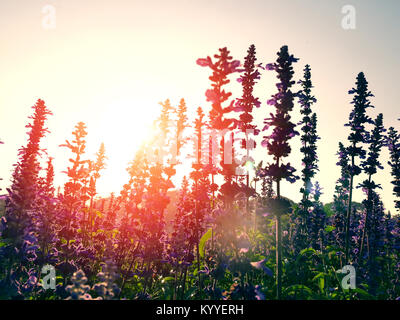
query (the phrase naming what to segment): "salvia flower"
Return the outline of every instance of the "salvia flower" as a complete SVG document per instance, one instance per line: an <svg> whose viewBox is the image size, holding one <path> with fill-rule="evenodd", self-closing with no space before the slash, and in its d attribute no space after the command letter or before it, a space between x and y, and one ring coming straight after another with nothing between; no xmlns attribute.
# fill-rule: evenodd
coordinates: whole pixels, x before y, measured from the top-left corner
<svg viewBox="0 0 400 320"><path fill-rule="evenodd" d="M75 272L71 278L72 284L67 286L65 289L70 295L66 300L92 300L92 299L91 295L87 292L90 290L90 286L86 284L88 280L85 274L82 270L77 270L79 271Z"/></svg>

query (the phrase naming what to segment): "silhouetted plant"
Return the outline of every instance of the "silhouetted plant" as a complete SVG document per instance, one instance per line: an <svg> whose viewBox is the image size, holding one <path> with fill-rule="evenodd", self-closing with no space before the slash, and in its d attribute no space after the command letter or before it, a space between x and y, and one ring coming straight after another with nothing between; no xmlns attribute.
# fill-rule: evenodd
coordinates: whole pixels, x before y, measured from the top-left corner
<svg viewBox="0 0 400 320"><path fill-rule="evenodd" d="M4 142L0 140L0 144L4 144ZM2 181L3 180L0 176L0 181ZM0 188L0 192L2 189L3 188Z"/></svg>
<svg viewBox="0 0 400 320"><path fill-rule="evenodd" d="M339 179L336 181L334 197L332 207L334 213L332 217L332 227L334 228L331 233L333 237L331 240L341 248L344 248L345 244L345 235L346 213L348 203L349 193L350 180L349 167L349 156L346 149L343 144L339 141L339 150L337 153L339 160L336 165L340 166L341 170Z"/></svg>
<svg viewBox="0 0 400 320"><path fill-rule="evenodd" d="M88 226L87 216L80 217L81 210L86 202L89 198L88 193L88 187L87 185L90 178L89 173L89 160L84 159L83 156L85 154L86 142L85 138L87 134L86 127L83 122L79 122L75 127L75 129L72 133L74 137L73 141L66 140L65 144L59 145L62 147L66 147L73 153L74 157L69 159L71 166L63 173L66 173L69 179L64 186L64 191L62 201L65 207L64 212L63 219L65 219L64 231L67 233L71 232L70 228L77 228L77 225L71 225L74 220L74 216L76 215L83 220L83 225Z"/></svg>
<svg viewBox="0 0 400 320"><path fill-rule="evenodd" d="M245 58L244 69L240 70L243 73L238 80L242 85L242 97L237 100L235 106L234 111L241 112L239 117L238 128L247 136L248 131L253 131L256 136L260 130L256 130L257 126L252 123L253 119L252 112L254 106L258 108L262 105L258 98L254 97L253 92L256 81L260 79L260 73L257 68L262 68L261 64L257 65L255 64L257 59L256 56L255 46L251 45L248 50L248 54ZM246 149L247 139L241 139L241 145L243 149Z"/></svg>
<svg viewBox="0 0 400 320"><path fill-rule="evenodd" d="M71 164L64 173L66 173L69 179L64 185L64 192L60 199L62 205L58 215L59 223L62 227L59 232L60 242L59 246L61 259L57 266L62 271L64 278L64 286L67 283L69 274L78 270L75 259L80 253L82 244L76 240L78 231L81 228L84 232L83 239L88 238L88 236L92 237L92 234L87 231L91 229L88 222L88 218L85 213L84 206L89 197L88 193L89 189L89 165L90 161L83 158L85 153L86 143L85 137L87 135L85 123L79 121L73 132L74 140L70 141L66 140L65 144L59 146L69 148L73 155L69 160ZM84 270L88 273L88 268Z"/></svg>
<svg viewBox="0 0 400 320"><path fill-rule="evenodd" d="M33 115L28 118L33 120L25 127L29 128L27 145L19 149L18 154L19 159L14 170L11 181L11 187L7 189L8 193L6 200L5 216L1 218L1 225L0 229L2 238L8 240L2 243L2 247L0 251L0 259L7 264L0 263L0 272L3 276L0 285L0 296L21 297L25 293L30 293L37 286L37 277L35 277L35 270L31 268L33 261L37 259L38 241L35 231L37 227L36 222L35 211L39 209L40 199L39 185L40 181L39 173L41 169L39 162L39 158L44 150L40 148L40 141L49 130L44 126L48 116L52 114L45 104L44 100L38 99L36 103L32 108L34 109Z"/></svg>
<svg viewBox="0 0 400 320"><path fill-rule="evenodd" d="M253 93L256 80L260 80L260 73L257 69L262 68L261 64L256 65L256 53L255 46L251 45L248 50L248 54L245 58L244 67L241 71L243 73L238 80L242 85L242 97L236 100L234 111L241 112L238 123L238 128L245 137L246 138L241 139L241 147L246 153L242 162L242 164L245 168L246 184L241 187L242 191L246 194L246 211L249 212L249 197L254 194L254 190L250 186L249 167L254 166L254 159L250 158L250 153L256 146L253 136L258 135L260 131L254 123L253 125L253 118L252 113L254 106L258 108L261 104L258 98L254 97Z"/></svg>
<svg viewBox="0 0 400 320"><path fill-rule="evenodd" d="M308 203L308 198L312 185L311 180L315 175L318 170L317 162L319 161L316 152L317 148L316 143L319 138L316 131L317 119L316 113L312 113L312 109L311 106L318 100L312 95L311 90L313 88L311 80L311 70L309 65L306 65L304 71L304 79L300 81L302 89L298 94L299 100L301 107L300 111L303 116L302 120L298 125L302 125L301 129L303 133L301 136L302 146L300 150L303 154L303 167L302 174L303 186L300 191L303 193L302 205L305 212L310 207L310 203Z"/></svg>
<svg viewBox="0 0 400 320"><path fill-rule="evenodd" d="M57 225L55 215L57 213L59 202L54 196L54 187L53 183L54 179L54 168L52 162L53 158L50 157L47 163L46 176L39 181L39 196L37 200L37 207L33 213L35 230L38 240L38 244L39 246L37 263L39 264L40 268L47 263L54 264L58 262L58 250L56 249L57 233Z"/></svg>
<svg viewBox="0 0 400 320"><path fill-rule="evenodd" d="M368 254L366 279L368 284L368 290L371 295L375 295L380 281L382 278L384 269L381 262L386 254L384 246L385 246L385 217L383 204L378 195L373 188L370 193L370 201L373 203L369 206L373 208L370 212L369 223L365 225L366 232L368 236Z"/></svg>
<svg viewBox="0 0 400 320"><path fill-rule="evenodd" d="M293 238L295 248L301 250L307 246L309 235L308 233L311 226L307 223L312 220L308 216L316 213L311 212L313 203L309 198L313 185L311 180L315 175L318 170L318 159L316 151L317 149L316 143L319 138L317 134L317 114L312 112L312 106L317 100L312 94L311 90L313 87L311 79L311 70L309 64L304 67L304 78L299 81L302 88L297 94L301 108L300 112L303 116L302 120L297 124L302 126L301 129L302 132L301 137L302 146L300 149L303 155L302 164L303 164L302 175L303 186L300 190L303 196L299 206L291 217L292 224L295 228ZM314 209L320 212L320 209Z"/></svg>
<svg viewBox="0 0 400 320"><path fill-rule="evenodd" d="M89 161L89 167L88 169L90 176L89 186L88 191L88 195L90 198L90 202L88 210L88 222L91 232L97 229L94 225L95 223L95 217L93 214L94 198L97 193L96 187L97 181L100 177L100 171L105 170L105 160L106 160L104 143L101 143L99 150L96 154L96 161Z"/></svg>
<svg viewBox="0 0 400 320"><path fill-rule="evenodd" d="M400 136L396 130L391 126L388 131L387 140L387 144L390 154L390 160L388 163L391 168L391 173L393 180L390 182L394 185L393 189L393 193L396 197L395 204L396 209L400 211L400 200L398 200L400 197Z"/></svg>
<svg viewBox="0 0 400 320"><path fill-rule="evenodd" d="M232 155L232 163L227 163L229 159L225 159L225 134L228 132L230 136L228 139L229 145L233 147L234 138L233 134L230 130L237 125L235 119L229 118L225 118L227 114L233 111L235 101L233 99L227 107L222 106L229 98L233 94L225 91L224 86L230 82L228 76L236 71L240 64L239 60L233 60L228 51L226 47L219 50L219 54L214 55L215 62L209 57L197 60L197 64L204 67L210 67L213 73L209 78L212 83L212 88L206 91L207 100L213 104L209 114L210 123L210 128L218 131L222 133L221 144L221 173L224 177L225 181L220 190L225 202L226 207L228 208L239 188L237 184L232 179L236 172L237 167Z"/></svg>
<svg viewBox="0 0 400 320"><path fill-rule="evenodd" d="M39 158L41 154L44 150L40 148L40 140L49 132L45 125L45 121L47 120L47 116L52 114L43 101L39 99L33 107L34 111L33 115L29 117L33 121L26 126L29 129L28 134L28 141L27 145L19 149L18 155L19 159L12 176L11 186L8 190L9 195L7 199L6 212L6 216L10 229L13 220L15 223L15 232L20 232L29 225L29 211L34 210L38 190L37 189L40 169Z"/></svg>
<svg viewBox="0 0 400 320"><path fill-rule="evenodd" d="M180 154L181 149L183 145L186 140L183 134L185 130L188 126L187 109L186 104L184 99L182 98L176 111L177 115L176 130L176 144L177 142L176 153L178 157Z"/></svg>
<svg viewBox="0 0 400 320"><path fill-rule="evenodd" d="M364 229L362 235L360 246L360 258L363 258L362 254L364 249L364 243L366 235L369 229L370 217L374 209L373 204L372 194L377 188L381 188L380 185L375 183L372 179L374 174L376 174L378 169L383 169L383 167L379 160L380 153L383 146L385 142L385 136L384 134L386 130L383 125L383 115L379 114L374 122L374 128L371 133L367 135L366 142L368 145L368 152L367 159L361 162L361 166L368 178L361 183L359 187L363 188L364 192L366 193L367 199L363 202L365 207L365 218Z"/></svg>
<svg viewBox="0 0 400 320"><path fill-rule="evenodd" d="M349 166L350 183L349 190L349 195L346 220L345 243L345 258L348 263L349 261L350 235L350 221L351 217L354 177L361 173L361 167L355 163L357 158L363 159L367 152L358 144L366 142L366 132L365 125L372 123L372 120L367 116L366 111L367 108L373 107L370 103L369 98L374 96L368 89L368 83L362 71L357 75L356 88L349 89L349 94L353 95L353 99L351 103L354 105L349 117L349 122L344 125L350 127L350 132L348 139L351 145L347 149L351 162Z"/></svg>
<svg viewBox="0 0 400 320"><path fill-rule="evenodd" d="M268 154L273 156L275 163L268 164L264 169L263 176L270 176L276 183L276 190L277 200L281 200L281 193L280 184L283 178L292 183L298 179L294 174L295 170L289 163L285 164L282 163L282 158L287 157L291 151L289 140L299 133L295 129L295 124L291 122L290 113L294 106L293 102L296 95L291 91L291 87L296 83L292 79L294 73L292 64L298 60L295 56L289 54L287 46L283 46L277 54L278 58L276 62L267 65L267 70L274 70L277 74L279 81L276 85L278 91L267 103L276 107L276 111L275 115L270 112L270 117L264 120L265 126L264 131L272 127L273 131L269 136L265 136L262 145L268 149ZM277 281L277 298L281 299L282 287L281 279L282 277L282 258L281 235L281 218L282 210L273 213L276 215L276 245ZM282 205L282 209L287 205Z"/></svg>

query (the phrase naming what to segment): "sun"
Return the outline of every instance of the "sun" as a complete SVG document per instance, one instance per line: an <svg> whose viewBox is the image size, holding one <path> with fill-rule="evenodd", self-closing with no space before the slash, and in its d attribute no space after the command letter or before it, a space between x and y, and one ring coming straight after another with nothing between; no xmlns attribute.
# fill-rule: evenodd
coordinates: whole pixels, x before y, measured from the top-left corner
<svg viewBox="0 0 400 320"><path fill-rule="evenodd" d="M132 101L129 99L120 98L107 104L98 115L96 123L90 127L90 145L99 145L104 142L106 151L107 161L107 166L98 182L98 194L104 196L108 195L112 192L119 192L121 188L128 180L128 176L126 169L130 161L134 159L135 154L142 144L149 143L153 134L153 125L154 121L158 116L160 108L157 103L152 104L141 101Z"/></svg>

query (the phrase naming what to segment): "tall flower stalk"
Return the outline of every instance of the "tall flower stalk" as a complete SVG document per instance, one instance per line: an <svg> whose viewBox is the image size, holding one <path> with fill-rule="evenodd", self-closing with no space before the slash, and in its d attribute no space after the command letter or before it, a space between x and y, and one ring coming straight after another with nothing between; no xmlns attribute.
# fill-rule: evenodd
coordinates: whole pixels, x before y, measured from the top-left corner
<svg viewBox="0 0 400 320"><path fill-rule="evenodd" d="M206 59L198 59L197 64L204 67L209 67L213 72L209 78L212 83L211 88L206 91L207 100L213 104L209 114L210 124L211 129L221 132L223 135L221 139L221 172L224 177L225 182L221 187L221 193L224 199L225 205L228 209L238 189L232 178L236 172L236 165L233 160L232 163L226 163L225 154L225 133L230 132L230 138L228 142L233 143L234 139L231 131L236 125L236 121L231 118L226 118L227 114L234 110L234 100L231 101L228 106L223 106L228 100L232 94L226 91L224 86L230 82L228 76L233 73L238 71L237 68L241 63L237 60L233 60L233 57L229 55L229 50L225 47L219 50L219 54L214 55L215 61L214 63L209 55Z"/></svg>
<svg viewBox="0 0 400 320"><path fill-rule="evenodd" d="M49 130L44 126L48 116L52 114L45 104L44 100L38 99L35 105L32 107L34 111L33 115L28 118L33 121L26 126L29 129L28 134L28 141L27 145L19 149L19 158L12 176L12 184L8 191L8 195L6 206L6 218L8 222L8 228L10 233L24 234L23 230L31 224L29 214L35 207L38 195L38 187L40 167L39 160L41 154L44 150L40 148L40 141Z"/></svg>
<svg viewBox="0 0 400 320"><path fill-rule="evenodd" d="M360 174L361 170L360 166L356 165L356 160L365 158L366 152L359 144L366 142L366 132L365 125L373 122L366 114L366 109L372 107L369 100L369 98L374 96L368 89L368 83L363 72L360 72L357 77L356 84L356 88L349 89L349 94L353 95L353 99L351 103L354 107L349 116L349 122L344 125L350 127L351 132L348 137L348 139L351 145L347 148L347 152L349 155L351 163L349 167L350 182L349 191L349 195L346 219L345 242L345 257L347 264L349 261L350 235L350 226L352 207L353 188L354 182L354 177Z"/></svg>
<svg viewBox="0 0 400 320"><path fill-rule="evenodd" d="M5 214L0 220L0 236L7 242L0 241L0 272L2 280L0 282L0 298L5 291L9 297L20 297L23 289L33 290L37 283L36 270L28 268L35 262L37 263L37 254L39 249L39 245L37 237L38 223L37 219L38 213L44 209L42 205L40 188L41 180L39 176L41 168L39 160L44 151L40 146L41 140L49 130L44 126L48 116L52 114L45 104L40 98L32 108L34 110L33 115L28 118L32 120L26 127L28 130L28 141L26 146L21 147L18 151L18 161L13 172L11 182L11 187L7 188L8 196L6 199ZM20 282L21 277L28 277L26 285Z"/></svg>
<svg viewBox="0 0 400 320"><path fill-rule="evenodd" d="M303 116L303 120L298 124L303 126L301 127L302 133L301 138L302 146L300 150L303 154L303 165L302 176L303 186L300 191L303 194L302 203L303 210L306 211L310 206L309 196L312 186L311 180L315 175L318 170L318 164L317 166L318 159L316 151L317 149L316 143L319 138L316 131L317 121L316 113L313 113L311 107L316 102L316 98L312 95L311 90L313 88L311 78L311 70L309 65L306 65L304 71L304 79L300 81L302 88L298 95L301 107L300 111Z"/></svg>
<svg viewBox="0 0 400 320"><path fill-rule="evenodd" d="M281 199L281 181L284 179L292 183L296 181L298 177L294 175L295 170L289 163L284 164L282 159L289 155L291 151L289 140L299 133L295 129L295 125L291 120L290 113L294 106L294 99L296 94L291 91L291 87L296 83L292 80L294 72L292 64L298 60L293 55L289 54L287 46L283 46L277 54L278 56L276 62L267 65L267 70L274 70L277 74L279 81L276 85L278 91L267 103L276 107L276 114L270 113L270 118L265 119L265 124L264 130L273 128L272 132L269 136L265 136L262 145L268 149L268 154L273 156L275 163L269 163L264 169L263 176L270 176L276 183L276 204L274 212L276 219L276 273L277 299L281 299L282 289L282 246L281 215L288 212L289 208Z"/></svg>
<svg viewBox="0 0 400 320"><path fill-rule="evenodd" d="M366 210L364 227L362 236L361 241L359 255L361 259L362 257L364 247L364 243L366 235L369 229L370 218L373 210L373 193L377 188L381 188L380 185L375 183L372 178L376 174L378 169L383 169L383 167L379 160L380 153L385 141L385 137L384 134L386 130L383 125L383 115L379 114L374 122L375 126L371 133L366 141L369 145L368 155L366 160L362 161L361 166L363 170L368 177L367 179L363 181L360 185L366 193L367 198L364 202Z"/></svg>
<svg viewBox="0 0 400 320"><path fill-rule="evenodd" d="M391 168L391 174L393 179L391 182L393 185L393 194L396 198L395 203L395 208L400 211L400 134L391 126L388 131L387 140L387 144L390 154L390 160L388 163Z"/></svg>
<svg viewBox="0 0 400 320"><path fill-rule="evenodd" d="M182 147L185 141L184 137L183 136L184 132L188 125L187 120L188 122L187 113L187 108L185 100L182 98L176 111L177 115L176 130L176 144L177 142L176 153L178 157L179 155Z"/></svg>
<svg viewBox="0 0 400 320"><path fill-rule="evenodd" d="M254 166L254 161L250 156L250 151L255 148L255 142L253 139L251 134L258 135L259 131L253 121L252 113L254 106L258 108L261 104L258 98L254 97L253 93L256 80L260 80L260 73L257 68L262 68L261 64L256 65L256 50L254 45L251 45L247 52L247 56L245 57L244 68L241 70L243 73L238 80L242 85L242 97L237 100L234 111L241 112L238 123L238 128L245 137L241 141L241 148L246 151L246 154L243 163L247 170L246 174L246 183L245 188L243 188L246 195L246 210L248 213L249 207L249 196L254 192L250 188L250 180L248 166Z"/></svg>
<svg viewBox="0 0 400 320"><path fill-rule="evenodd" d="M82 122L78 122L73 132L74 140L70 141L66 140L65 144L59 145L62 147L66 147L74 154L74 158L70 158L71 165L65 173L68 175L69 181L65 183L64 188L63 202L66 208L66 212L64 229L67 230L71 227L75 215L79 214L81 209L89 198L88 195L88 188L87 186L89 178L89 172L88 168L89 160L83 158L85 153L86 145L86 135L87 137L86 125ZM86 215L83 218L83 223L87 225Z"/></svg>
<svg viewBox="0 0 400 320"><path fill-rule="evenodd" d="M335 164L341 167L340 178L336 182L333 205L334 214L333 219L333 223L335 228L333 234L333 241L337 243L339 247L344 247L345 237L345 216L347 211L347 207L349 195L350 180L349 167L349 156L345 147L343 143L339 142L339 150L337 154L340 160Z"/></svg>
<svg viewBox="0 0 400 320"><path fill-rule="evenodd" d="M300 112L303 116L302 120L297 124L301 126L302 135L301 136L302 147L300 149L303 155L303 166L301 178L302 178L303 184L300 190L303 196L300 205L292 216L295 225L294 238L296 243L295 248L304 249L305 245L308 245L308 229L312 227L309 223L312 219L308 216L313 213L310 212L314 202L310 200L310 195L313 185L311 181L318 170L318 159L316 151L317 147L316 143L319 138L317 134L317 115L313 112L311 107L317 100L312 94L311 90L313 87L311 79L311 70L309 65L306 65L304 69L304 78L298 82L302 88L298 93L298 97L300 106L301 107ZM315 207L313 211L318 211Z"/></svg>
<svg viewBox="0 0 400 320"><path fill-rule="evenodd" d="M106 160L104 143L101 143L99 150L96 154L96 161L92 162L91 160L89 163L90 164L89 171L91 175L90 178L88 194L90 197L89 212L88 210L89 218L89 224L93 232L94 220L93 212L92 212L94 204L94 198L97 193L96 187L97 181L100 177L100 171L105 170L105 160Z"/></svg>

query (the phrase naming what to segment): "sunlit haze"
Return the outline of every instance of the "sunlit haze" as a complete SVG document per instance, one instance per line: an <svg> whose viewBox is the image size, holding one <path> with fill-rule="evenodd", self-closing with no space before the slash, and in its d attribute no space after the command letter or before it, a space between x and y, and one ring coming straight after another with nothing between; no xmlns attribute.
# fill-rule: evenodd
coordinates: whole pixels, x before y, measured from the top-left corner
<svg viewBox="0 0 400 320"><path fill-rule="evenodd" d="M216 53L218 49L226 45L235 59L243 59L250 44L256 44L258 62L267 63L275 60L278 49L285 44L299 60L295 67L295 78L299 79L305 64L311 64L315 96L319 102L313 107L318 116L318 132L321 137L318 147L320 173L315 176L323 188L322 202L331 202L335 182L339 176L336 153L339 141L346 141L348 130L344 125L351 110L349 90L353 87L357 73L363 71L375 96L372 101L376 108L368 111L373 118L379 113L383 112L385 126L399 128L399 106L398 75L400 71L398 33L400 22L392 12L400 12L400 1L385 1L385 6L381 6L382 1L350 1L357 9L357 29L345 31L341 26L341 8L348 1L209 1L137 1L20 0L16 1L0 1L0 36L2 47L0 54L0 138L5 144L1 145L0 184L4 192L9 183L18 148L26 143L26 124L37 99L43 99L53 113L49 118L48 127L51 132L42 142L49 155L55 158L55 184L62 186L67 177L63 174L70 154L59 145L72 138L71 133L79 120L87 124L87 155L93 157L102 141L106 144L107 168L98 182L99 195L118 193L128 177L125 170L140 144L151 135L151 124L160 111L159 102L169 99L173 105L178 105L180 99L185 98L189 112L189 119L193 119L197 107L202 105L207 113L211 105L206 100L204 94L209 85L209 71L196 65L196 59ZM255 113L256 123L262 128L264 119L274 109L265 102L274 93L276 80L274 72L264 72L254 91L263 104ZM386 170L375 178L383 187L382 197L386 207L394 212L390 172L387 165L388 151L384 149L382 161ZM56 8L56 28L44 29L42 8L49 3ZM294 167L301 171L300 141L298 137L292 143L293 151L289 159ZM291 185L285 181L284 195L295 200L300 200L299 183ZM239 97L241 88L235 78L231 78L230 89ZM269 161L266 151L260 148L255 159ZM300 120L298 104L293 114L295 122ZM363 195L359 189L355 191L355 200L360 201Z"/></svg>

